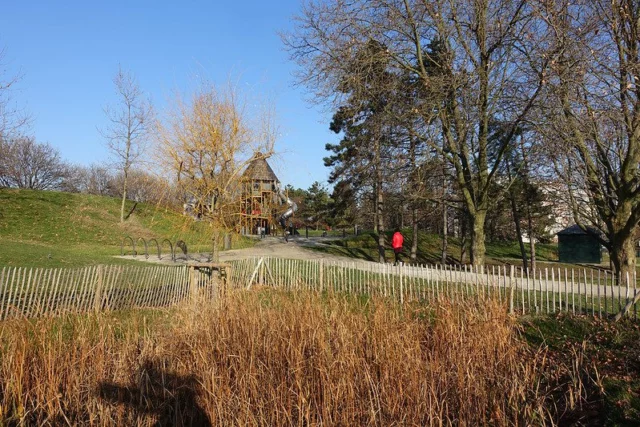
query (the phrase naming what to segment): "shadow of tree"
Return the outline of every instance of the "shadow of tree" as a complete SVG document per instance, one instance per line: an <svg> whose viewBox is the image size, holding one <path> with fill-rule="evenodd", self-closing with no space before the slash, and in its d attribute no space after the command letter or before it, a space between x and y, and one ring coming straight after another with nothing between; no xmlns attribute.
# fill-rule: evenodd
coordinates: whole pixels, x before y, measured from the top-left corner
<svg viewBox="0 0 640 427"><path fill-rule="evenodd" d="M350 257L359 259L363 259L369 261L374 261L373 257L367 252L365 250L361 249L348 249L348 253Z"/></svg>
<svg viewBox="0 0 640 427"><path fill-rule="evenodd" d="M196 427L203 426L211 426L211 422L205 411L198 405L197 398L198 382L195 376L180 376L163 371L152 360L146 360L136 374L137 384L128 386L105 382L99 384L98 391L99 397L112 404L124 404L131 410L136 417L153 416L158 418L154 426L191 426Z"/></svg>

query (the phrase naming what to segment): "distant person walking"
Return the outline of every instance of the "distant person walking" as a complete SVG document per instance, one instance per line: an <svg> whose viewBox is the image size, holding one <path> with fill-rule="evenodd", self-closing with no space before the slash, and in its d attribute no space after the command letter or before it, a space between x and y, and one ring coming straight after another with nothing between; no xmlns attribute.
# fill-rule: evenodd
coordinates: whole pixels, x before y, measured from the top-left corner
<svg viewBox="0 0 640 427"><path fill-rule="evenodd" d="M400 257L402 250L404 238L399 229L396 228L396 230L392 238L392 247L394 251L395 257L395 259L394 266L399 264L401 262Z"/></svg>

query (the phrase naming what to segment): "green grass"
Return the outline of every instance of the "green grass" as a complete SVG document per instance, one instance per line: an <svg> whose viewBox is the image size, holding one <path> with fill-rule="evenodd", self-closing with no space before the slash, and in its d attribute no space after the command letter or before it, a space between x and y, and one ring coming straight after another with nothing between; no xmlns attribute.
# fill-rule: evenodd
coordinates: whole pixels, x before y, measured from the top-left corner
<svg viewBox="0 0 640 427"><path fill-rule="evenodd" d="M591 367L591 390L586 391L592 396L583 406L582 419L563 420L566 425L602 425L609 426L640 425L640 324L631 320L615 323L610 321L579 316L558 315L523 317L520 321L523 337L533 346L545 346L549 348L551 362L561 359L572 360L576 354L581 354Z"/></svg>
<svg viewBox="0 0 640 427"><path fill-rule="evenodd" d="M364 232L359 235L336 241L328 242L326 246L314 247L313 249L324 253L374 261L378 259L377 234L373 232ZM513 264L518 265L520 261L520 249L516 242L509 243L501 242L486 242L487 264ZM440 262L442 242L440 235L419 232L418 242L417 262L421 264L431 264ZM537 261L541 263L557 261L557 244L536 244ZM453 263L459 262L460 252L460 238L448 237L448 262ZM402 230L405 237L403 257L407 261L412 243L410 230ZM392 232L387 232L385 237L388 247L385 252L386 261L391 261L395 258L390 245Z"/></svg>
<svg viewBox="0 0 640 427"><path fill-rule="evenodd" d="M77 267L96 264L131 264L137 262L112 257L119 254L119 246L104 246L79 244L75 245L57 245L53 243L28 243L3 239L3 245L0 249L0 266L69 267Z"/></svg>
<svg viewBox="0 0 640 427"><path fill-rule="evenodd" d="M125 236L148 239L155 238L160 242L166 238L175 243L178 239L186 242L190 252L211 250L212 228L205 222L198 222L170 209L143 203L138 204L129 219L123 224L119 223L120 199L89 195L47 191L0 189L0 266L29 266L46 267L79 266L98 264L118 264L135 262L118 259L112 256L120 254L120 244ZM243 238L234 238L233 248L251 246L251 241ZM150 256L154 255L155 247L149 247ZM127 211L133 206L133 202L127 202ZM163 253L169 253L165 246Z"/></svg>
<svg viewBox="0 0 640 427"><path fill-rule="evenodd" d="M564 277L554 276L555 290L540 290L540 282L532 280L527 284L526 279L516 278L522 288L514 286L512 294L511 280L499 280L499 286L492 278L492 285L487 284L488 275L480 275L477 283L464 283L458 281L459 273L464 272L460 268L447 270L446 277L441 272L435 275L424 274L418 275L407 269L407 274L388 274L383 271L372 271L365 268L352 267L347 263L343 265L324 265L323 270L323 280L321 284L316 261L271 259L266 262L265 280L270 284L275 284L286 289L326 289L330 288L334 291L358 294L374 293L378 295L392 295L399 299L399 292L402 287L405 300L415 299L431 301L439 295L453 296L490 295L513 307L515 312L528 314L535 313L541 314L567 311L576 314L588 314L607 317L619 313L626 303L625 290L621 287L621 294L611 295L610 288L597 294L597 279L593 286L575 283L573 287ZM248 280L249 276L255 269L255 262L251 260L233 262L235 271L243 271L245 276L242 280ZM637 308L630 312L631 317L637 317ZM585 295L592 290L594 295ZM547 278L551 283L551 274ZM612 285L610 279L607 284ZM601 281L602 287L606 283Z"/></svg>
<svg viewBox="0 0 640 427"><path fill-rule="evenodd" d="M351 236L344 239L328 241L324 245L309 247L313 250L328 254L378 262L377 234L368 230L356 236ZM611 272L607 253L603 254L603 260L601 264L575 264L559 263L558 258L558 249L557 244L545 244L537 243L536 248L536 268L544 274L544 269L576 270L576 274L584 274L580 271L585 270L587 275L597 277L598 273ZM518 242L493 242L487 241L485 263L490 266L514 266L519 269L523 266ZM440 264L442 241L441 236L434 234L419 232L416 264ZM448 252L447 264L460 264L460 239L449 236L448 241ZM408 228L403 231L405 241L401 258L406 264L411 264L409 257L412 243L411 232ZM387 232L385 238L386 245L385 258L387 262L394 262L394 253L390 246L392 232ZM640 262L637 262L637 270L640 276ZM464 261L468 264L468 252Z"/></svg>

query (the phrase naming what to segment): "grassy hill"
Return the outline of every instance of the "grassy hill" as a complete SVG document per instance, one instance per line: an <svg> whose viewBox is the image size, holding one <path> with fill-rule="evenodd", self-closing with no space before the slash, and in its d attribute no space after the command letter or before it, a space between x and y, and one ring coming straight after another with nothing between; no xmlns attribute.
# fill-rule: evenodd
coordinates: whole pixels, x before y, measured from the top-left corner
<svg viewBox="0 0 640 427"><path fill-rule="evenodd" d="M180 239L186 241L190 252L197 250L210 250L212 229L207 223L194 221L172 210L146 204L138 204L130 218L123 224L119 223L120 199L89 195L47 191L0 189L0 266L39 266L43 267L78 266L102 263L127 263L112 256L120 254L120 245L123 238L128 235L135 239L142 237L146 239L155 238L160 242L165 237L174 242ZM243 239L234 242L234 246L247 246L249 242ZM133 202L128 202L127 209L133 207ZM168 253L168 246L163 249L163 253Z"/></svg>

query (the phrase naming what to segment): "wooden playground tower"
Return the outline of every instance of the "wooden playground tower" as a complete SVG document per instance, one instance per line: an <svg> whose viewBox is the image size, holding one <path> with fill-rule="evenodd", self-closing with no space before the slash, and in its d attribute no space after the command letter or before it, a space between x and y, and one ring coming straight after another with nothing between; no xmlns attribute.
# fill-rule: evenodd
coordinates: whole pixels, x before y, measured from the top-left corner
<svg viewBox="0 0 640 427"><path fill-rule="evenodd" d="M270 166L261 153L257 153L254 159L248 166L244 172L241 179L241 233L246 235L249 234L260 234L258 229L263 228L265 234L276 234L277 226L276 219L276 215L281 205L281 198L279 194L280 182Z"/></svg>

